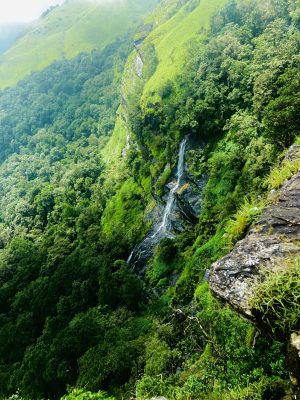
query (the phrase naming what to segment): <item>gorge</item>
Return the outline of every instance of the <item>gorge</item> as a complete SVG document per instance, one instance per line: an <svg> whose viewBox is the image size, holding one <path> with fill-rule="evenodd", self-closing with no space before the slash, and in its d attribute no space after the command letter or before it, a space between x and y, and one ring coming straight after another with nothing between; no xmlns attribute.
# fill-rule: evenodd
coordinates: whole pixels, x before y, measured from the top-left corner
<svg viewBox="0 0 300 400"><path fill-rule="evenodd" d="M179 148L177 168L175 176L176 178L176 182L172 182L167 185L169 191L160 221L153 220L154 224L147 236L133 249L127 260L127 264L133 268L138 267L138 271L140 265L142 268L141 272L145 272L146 264L147 260L153 255L153 250L163 238L167 237L171 238L174 237L170 215L174 212L176 205L176 198L177 192L181 186L185 182L184 178L185 168L184 164L186 147L187 145L188 137L185 137L180 144ZM161 207L158 206L158 212ZM200 193L198 193L199 197Z"/></svg>

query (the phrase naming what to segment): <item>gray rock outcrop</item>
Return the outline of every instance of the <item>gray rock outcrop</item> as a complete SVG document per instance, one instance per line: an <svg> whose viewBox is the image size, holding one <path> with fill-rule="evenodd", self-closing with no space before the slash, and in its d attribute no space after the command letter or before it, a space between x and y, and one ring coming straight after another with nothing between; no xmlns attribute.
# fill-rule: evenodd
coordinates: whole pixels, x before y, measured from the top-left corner
<svg viewBox="0 0 300 400"><path fill-rule="evenodd" d="M215 296L227 303L242 315L258 325L268 334L274 334L269 327L263 326L259 316L252 311L250 304L256 289L256 285L264 280L267 273L275 273L289 267L285 260L291 257L300 255L300 170L291 179L285 182L281 189L271 194L275 201L265 208L258 222L245 238L237 243L231 253L214 263L211 268L209 276L210 289ZM286 361L290 371L290 375L294 390L293 399L300 399L300 332L291 332L289 337L278 337L280 341L285 341L286 347ZM299 158L300 146L293 146L285 159L289 161Z"/></svg>
<svg viewBox="0 0 300 400"><path fill-rule="evenodd" d="M255 318L252 314L249 302L254 293L256 284L260 282L264 279L266 272L271 271L276 273L277 269L282 267L281 261L295 255L300 254L300 171L290 179L286 181L280 190L276 194L277 200L266 208L255 227L251 229L246 238L238 242L231 253L221 259L212 265L209 278L210 288L214 295L229 304L241 314L255 322ZM299 156L300 146L294 146L287 155L287 159L293 159Z"/></svg>

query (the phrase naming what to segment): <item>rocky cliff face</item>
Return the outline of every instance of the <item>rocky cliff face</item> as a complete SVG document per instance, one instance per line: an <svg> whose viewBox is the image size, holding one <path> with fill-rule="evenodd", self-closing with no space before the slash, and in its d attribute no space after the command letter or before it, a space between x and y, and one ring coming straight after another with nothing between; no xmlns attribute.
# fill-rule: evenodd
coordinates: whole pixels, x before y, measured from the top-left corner
<svg viewBox="0 0 300 400"><path fill-rule="evenodd" d="M273 197L278 197L276 201L265 209L257 224L251 229L246 238L238 242L231 253L213 264L209 277L211 291L219 298L227 302L240 313L252 320L255 320L249 305L249 301L254 292L256 284L263 280L266 272L271 271L275 273L281 260L300 253L300 171L292 179L288 180L278 192L273 194ZM299 154L300 146L294 146L290 151L287 158L295 158Z"/></svg>
<svg viewBox="0 0 300 400"><path fill-rule="evenodd" d="M256 285L264 280L266 273L276 273L284 265L283 261L295 255L300 255L300 171L290 179L286 181L280 190L272 195L276 200L264 210L257 224L253 227L245 238L237 243L232 252L212 265L209 280L212 293L217 297L231 306L241 314L252 321L258 323L250 305L250 301L254 294ZM294 356L299 353L299 336L294 332L288 347L294 347ZM297 361L293 357L293 372L300 383L300 353ZM288 161L299 157L300 146L293 146L287 156Z"/></svg>

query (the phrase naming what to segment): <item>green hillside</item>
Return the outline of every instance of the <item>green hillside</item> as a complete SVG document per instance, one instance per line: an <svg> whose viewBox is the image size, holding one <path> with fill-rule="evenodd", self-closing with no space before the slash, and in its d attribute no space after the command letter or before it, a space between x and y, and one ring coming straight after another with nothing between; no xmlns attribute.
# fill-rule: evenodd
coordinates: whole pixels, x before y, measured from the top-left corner
<svg viewBox="0 0 300 400"><path fill-rule="evenodd" d="M198 51L203 45L208 33L211 20L217 11L225 4L227 0L170 0L161 2L155 11L147 17L144 23L144 27L151 26L151 31L145 31L143 27L135 34L135 39L139 45L139 50L135 49L128 59L124 74L122 88L122 94L127 104L127 110L121 110L117 118L116 129L108 143L108 147L103 150L103 159L112 159L111 149L114 149L114 155L119 148L118 155L121 155L122 145L124 149L129 134L127 125L120 121L126 117L126 113L136 112L154 114L153 105L164 102L163 98L166 92L167 103L177 102L182 94L181 84L184 79L194 51ZM153 172L156 180L166 162L162 151L155 151L155 140L150 136L144 138L150 150L155 154L155 158L162 159ZM141 77L137 76L136 69L136 59L141 55L144 65ZM118 142L120 147L114 145ZM170 101L169 96L174 99Z"/></svg>
<svg viewBox="0 0 300 400"><path fill-rule="evenodd" d="M201 1L189 1L180 8L173 17L158 27L149 35L145 41L145 46L151 43L154 47L156 56L158 61L158 65L155 72L145 85L143 99L144 102L154 102L160 100L159 94L167 84L167 82L174 81L179 74L183 73L187 62L190 56L189 52L192 45L195 45L195 41L202 41L205 37L205 31L209 28L210 21L215 12L225 4L227 0L203 0Z"/></svg>
<svg viewBox="0 0 300 400"><path fill-rule="evenodd" d="M1 58L2 85L13 84L0 91L0 399L23 400L155 400L294 400L297 396L300 358L290 342L291 333L297 345L300 329L299 258L288 262L278 269L275 279L269 276L255 301L255 309L267 315L267 324L257 326L217 300L209 290L208 275L212 264L229 253L256 223L266 205L276 201L278 188L300 170L297 146L293 148L294 159L284 158L289 148L300 143L300 32L299 1L285 0L161 0L153 11L155 0L69 1L47 14ZM298 215L293 215L295 202L283 220L299 233ZM280 207L273 220L281 227ZM229 271L228 279L235 280L235 271ZM251 274L251 259L244 275ZM291 265L291 273L280 274Z"/></svg>
<svg viewBox="0 0 300 400"><path fill-rule="evenodd" d="M68 59L72 58L81 52L96 49L101 49L123 35L130 30L133 31L141 22L142 18L156 4L157 0L123 0L107 1L71 0L54 9L32 25L31 29L5 53L0 57L0 88L12 85L32 72L43 69L55 60Z"/></svg>

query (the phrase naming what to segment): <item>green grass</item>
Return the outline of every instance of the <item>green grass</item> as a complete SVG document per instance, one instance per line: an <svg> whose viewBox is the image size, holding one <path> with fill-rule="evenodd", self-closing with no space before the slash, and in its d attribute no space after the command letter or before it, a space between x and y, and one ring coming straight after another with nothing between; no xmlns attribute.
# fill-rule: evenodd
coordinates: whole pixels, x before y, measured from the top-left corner
<svg viewBox="0 0 300 400"><path fill-rule="evenodd" d="M145 85L142 102L145 104L152 102L160 101L160 97L158 93L167 85L168 81L174 81L179 74L184 72L184 67L187 61L189 45L194 42L203 40L204 36L203 32L209 25L210 19L216 10L221 8L226 2L226 0L202 0L195 8L191 6L196 3L190 0L171 18L166 22L158 26L145 40L145 44L150 43L154 45L156 56L158 60L158 65L155 72Z"/></svg>
<svg viewBox="0 0 300 400"><path fill-rule="evenodd" d="M250 303L253 310L260 315L263 322L270 327L273 332L280 332L288 335L292 332L298 330L300 326L300 307L299 303L300 293L300 259L298 255L296 258L282 262L277 265L277 270L269 273L264 281L257 286L255 290L255 294Z"/></svg>
<svg viewBox="0 0 300 400"><path fill-rule="evenodd" d="M268 179L268 181L270 189L277 189L281 187L285 181L289 179L300 170L300 150L296 158L292 160L284 160L282 164L278 167L276 167L272 170L270 175Z"/></svg>
<svg viewBox="0 0 300 400"><path fill-rule="evenodd" d="M234 217L229 220L225 228L225 236L228 241L230 248L245 234L247 229L255 222L260 215L267 204L267 200L264 198L256 199L258 198L252 199L246 199L234 216Z"/></svg>
<svg viewBox="0 0 300 400"><path fill-rule="evenodd" d="M107 142L101 150L101 155L106 167L106 170L104 188L105 186L109 192L113 187L119 183L127 179L128 175L128 168L126 164L126 155L129 149L127 145L127 140L129 133L124 120L121 114L125 111L121 105L118 110L118 114L116 118L115 125L112 135L109 138ZM144 182L143 187L147 189L147 193L150 191L151 183L151 179L148 183Z"/></svg>
<svg viewBox="0 0 300 400"><path fill-rule="evenodd" d="M143 18L156 4L158 0L129 0L123 1L119 0L114 3L80 1L70 1L56 8L45 17L34 23L24 36L2 55L0 59L0 88L13 85L34 71L41 70L56 60L60 60L64 58L72 58L81 52L103 48L125 34L129 31L134 31L141 22Z"/></svg>

